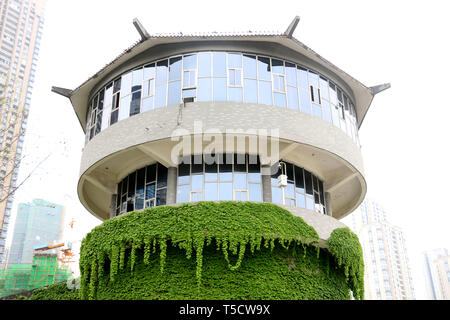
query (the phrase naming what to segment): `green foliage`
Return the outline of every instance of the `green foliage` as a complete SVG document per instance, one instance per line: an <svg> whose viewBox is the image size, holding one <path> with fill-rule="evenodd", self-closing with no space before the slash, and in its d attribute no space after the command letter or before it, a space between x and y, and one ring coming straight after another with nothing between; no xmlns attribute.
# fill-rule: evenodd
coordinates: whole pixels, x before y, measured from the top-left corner
<svg viewBox="0 0 450 320"><path fill-rule="evenodd" d="M80 297L79 290L73 289L71 290L67 288L66 282L61 282L56 284L34 290L29 300L78 300Z"/></svg>
<svg viewBox="0 0 450 320"><path fill-rule="evenodd" d="M340 228L334 230L327 241L328 246L331 253L337 261L339 266L343 267L344 271L349 287L352 291L355 299L364 299L364 269L363 252L358 237L348 228Z"/></svg>
<svg viewBox="0 0 450 320"><path fill-rule="evenodd" d="M327 252L318 247L318 233L301 218L293 216L289 211L270 203L232 202L199 202L201 203L151 208L112 219L95 228L83 239L80 258L81 283L80 298L85 299L278 299L348 299L348 288L359 289L358 283L353 281L355 273L352 259L339 258L339 267ZM342 268L351 274L348 286ZM191 258L195 250L195 260Z"/></svg>

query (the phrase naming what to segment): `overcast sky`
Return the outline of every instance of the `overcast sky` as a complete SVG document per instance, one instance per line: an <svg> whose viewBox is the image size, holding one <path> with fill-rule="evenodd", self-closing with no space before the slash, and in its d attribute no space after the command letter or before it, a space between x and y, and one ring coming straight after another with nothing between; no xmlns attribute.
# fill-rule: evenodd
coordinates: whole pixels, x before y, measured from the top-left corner
<svg viewBox="0 0 450 320"><path fill-rule="evenodd" d="M402 228L406 238L417 298L425 298L420 254L423 250L438 247L450 247L450 210L447 204L450 156L449 150L450 94L448 76L450 72L450 47L448 38L450 3L444 0L410 1L302 1L184 1L48 0L43 34L24 152L27 157L19 176L23 178L40 159L50 156L16 195L14 214L18 203L40 198L66 205L68 216L76 219L76 232L82 236L98 223L79 203L76 190L84 136L69 100L50 92L52 85L74 89L141 38L131 22L136 16L150 33L232 31L284 31L296 15L302 17L293 36L367 86L391 82L392 88L376 96L360 130L360 134L369 196L385 208L392 223Z"/></svg>

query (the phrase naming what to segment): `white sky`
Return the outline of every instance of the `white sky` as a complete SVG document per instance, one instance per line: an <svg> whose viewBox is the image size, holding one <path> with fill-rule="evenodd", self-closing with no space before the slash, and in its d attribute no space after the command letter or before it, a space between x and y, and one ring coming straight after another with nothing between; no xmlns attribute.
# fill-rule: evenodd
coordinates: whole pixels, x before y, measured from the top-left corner
<svg viewBox="0 0 450 320"><path fill-rule="evenodd" d="M446 75L450 73L450 46L448 42L450 2L433 0L425 1L317 1L304 0L286 1L184 1L48 0L43 34L24 152L28 159L22 166L19 181L47 154L52 154L17 193L13 211L15 215L17 203L39 198L66 205L69 217L75 217L78 239L98 223L79 203L76 190L84 136L69 100L50 92L52 85L74 89L121 53L140 38L132 23L136 16L150 33L230 31L284 31L296 15L302 17L293 36L367 86L391 82L392 88L376 97L363 123L360 134L368 187L368 196L378 201L387 211L391 222L402 228L406 238L417 298L424 298L423 276L420 255L423 250L438 247L450 247L450 210L445 200L448 195L447 183L450 179L448 143L450 114L449 83ZM14 226L13 220L10 226L10 237Z"/></svg>

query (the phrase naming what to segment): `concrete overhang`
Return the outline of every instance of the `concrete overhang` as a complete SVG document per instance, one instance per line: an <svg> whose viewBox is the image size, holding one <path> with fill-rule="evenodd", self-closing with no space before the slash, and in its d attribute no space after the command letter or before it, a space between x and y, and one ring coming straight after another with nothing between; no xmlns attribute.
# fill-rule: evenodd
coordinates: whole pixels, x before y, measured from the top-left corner
<svg viewBox="0 0 450 320"><path fill-rule="evenodd" d="M351 92L348 92L354 101L357 115L358 128L360 127L375 95L380 92L390 87L390 84L385 84L373 87L367 87L357 80L318 54L298 40L292 37L291 25L285 33L255 33L251 32L241 33L218 33L196 34L185 35L180 33L178 34L162 34L148 35L144 28L141 32L141 40L130 47L73 91L56 87L51 88L53 92L61 94L69 98L84 132L86 131L86 123L88 100L90 96L104 78L109 75L135 57L155 47L163 45L176 44L194 42L229 41L235 44L244 41L265 42L263 43L278 44L294 51L302 55L327 70L335 74L337 78L347 85ZM294 28L296 24L297 16L293 23Z"/></svg>

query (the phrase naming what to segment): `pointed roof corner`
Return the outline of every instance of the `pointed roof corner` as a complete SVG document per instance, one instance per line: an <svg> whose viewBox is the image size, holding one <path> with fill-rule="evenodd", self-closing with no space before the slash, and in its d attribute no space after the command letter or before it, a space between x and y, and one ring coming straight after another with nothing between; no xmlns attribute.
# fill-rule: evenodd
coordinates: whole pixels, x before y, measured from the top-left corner
<svg viewBox="0 0 450 320"><path fill-rule="evenodd" d="M371 87L370 88L372 95L374 95L374 96L379 93L388 89L391 88L391 84L390 83L387 83L383 84Z"/></svg>
<svg viewBox="0 0 450 320"><path fill-rule="evenodd" d="M133 22L134 25L141 37L141 40L144 41L148 39L150 37L149 34L144 27L136 17L135 19L134 17Z"/></svg>
<svg viewBox="0 0 450 320"><path fill-rule="evenodd" d="M300 20L300 17L298 16L296 16L288 27L284 33L284 35L288 37L288 38L292 38L294 32Z"/></svg>
<svg viewBox="0 0 450 320"><path fill-rule="evenodd" d="M52 86L52 87L51 91L58 94L68 98L70 98L73 92L73 90Z"/></svg>

